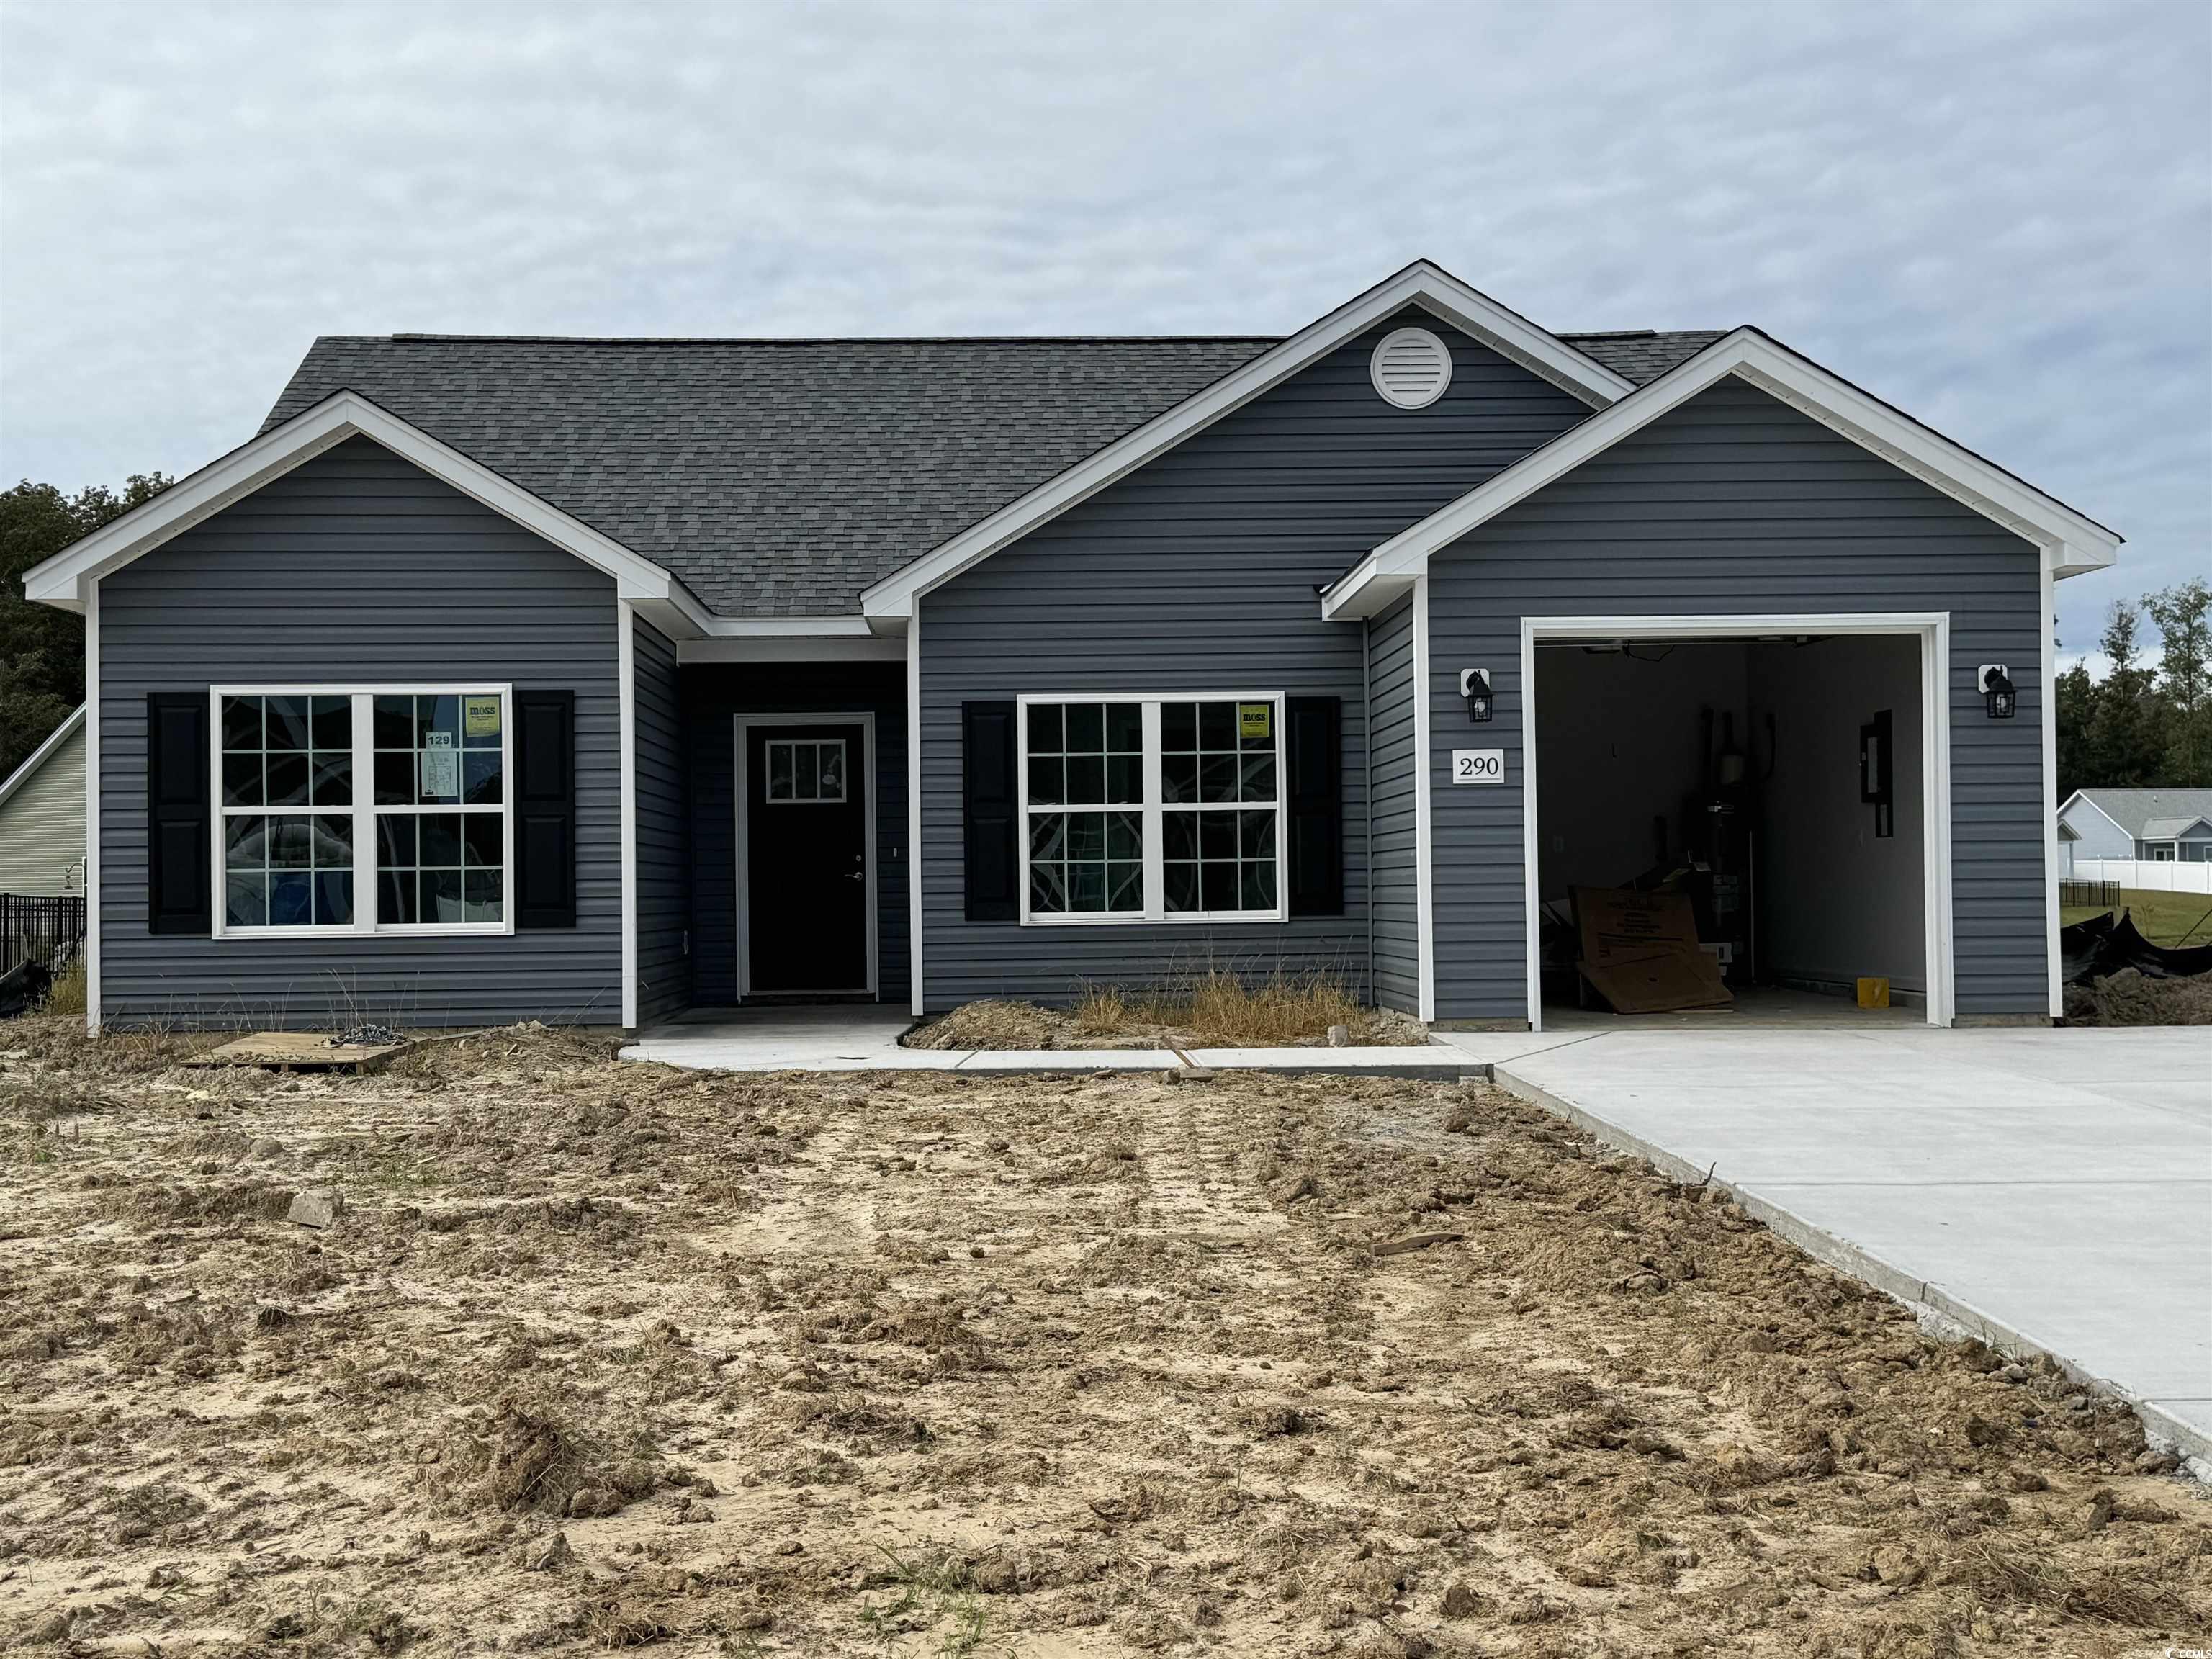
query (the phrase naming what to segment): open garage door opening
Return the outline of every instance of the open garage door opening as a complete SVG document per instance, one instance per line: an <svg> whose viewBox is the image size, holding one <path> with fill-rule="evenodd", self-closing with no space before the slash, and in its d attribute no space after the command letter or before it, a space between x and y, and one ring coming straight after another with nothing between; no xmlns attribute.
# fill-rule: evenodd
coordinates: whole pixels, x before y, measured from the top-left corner
<svg viewBox="0 0 2212 1659"><path fill-rule="evenodd" d="M1531 629L1523 663L1533 671L1533 848L1540 1026L1632 1018L1662 1023L1948 1020L1944 872L1927 856L1948 815L1933 810L1942 730L1926 717L1937 647L1934 632L1825 632L1809 623L1803 630L1675 636Z"/></svg>

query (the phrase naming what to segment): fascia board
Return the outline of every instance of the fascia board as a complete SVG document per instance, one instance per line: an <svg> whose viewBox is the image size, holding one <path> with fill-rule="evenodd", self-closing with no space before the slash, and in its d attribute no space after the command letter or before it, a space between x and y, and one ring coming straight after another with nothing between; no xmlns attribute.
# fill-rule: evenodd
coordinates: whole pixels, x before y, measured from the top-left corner
<svg viewBox="0 0 2212 1659"><path fill-rule="evenodd" d="M1753 330L1739 329L1688 361L1503 471L1474 490L1382 544L1323 599L1323 616L1336 617L1377 577L1410 577L1425 572L1430 556L1733 374L2038 544L2057 573L2065 559L2098 561L2073 567L2089 569L2112 562L2120 538Z"/></svg>
<svg viewBox="0 0 2212 1659"><path fill-rule="evenodd" d="M83 726L85 720L85 705L80 704L4 781L0 781L0 805L3 805L26 783L32 778L57 750L68 742L71 736Z"/></svg>
<svg viewBox="0 0 2212 1659"><path fill-rule="evenodd" d="M26 598L68 608L82 608L89 586L307 461L356 435L364 436L611 577L623 599L668 601L702 621L706 617L670 573L432 436L350 392L341 392L195 472L25 574Z"/></svg>

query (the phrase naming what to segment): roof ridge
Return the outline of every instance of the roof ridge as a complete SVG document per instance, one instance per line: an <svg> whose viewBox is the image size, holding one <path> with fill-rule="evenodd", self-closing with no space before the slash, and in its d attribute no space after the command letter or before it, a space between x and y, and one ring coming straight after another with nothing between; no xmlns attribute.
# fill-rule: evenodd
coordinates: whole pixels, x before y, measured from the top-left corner
<svg viewBox="0 0 2212 1659"><path fill-rule="evenodd" d="M550 345L754 345L757 346L1038 343L1279 343L1283 336L1241 333L1198 334L917 335L914 336L587 336L397 332L386 335L319 335L318 340Z"/></svg>

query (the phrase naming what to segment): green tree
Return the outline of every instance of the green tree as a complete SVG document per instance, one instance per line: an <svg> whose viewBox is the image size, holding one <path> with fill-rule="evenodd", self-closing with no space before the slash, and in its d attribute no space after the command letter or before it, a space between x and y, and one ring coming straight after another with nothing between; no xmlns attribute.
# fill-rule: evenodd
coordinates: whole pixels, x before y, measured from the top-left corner
<svg viewBox="0 0 2212 1659"><path fill-rule="evenodd" d="M2135 606L2116 599L2109 610L2100 647L2112 665L2098 688L2087 722L2088 783L2107 787L2154 787L2162 781L2165 719L2154 671L2137 663L2141 617Z"/></svg>
<svg viewBox="0 0 2212 1659"><path fill-rule="evenodd" d="M0 494L0 778L13 771L82 701L84 679L82 620L72 614L24 599L21 578L28 569L167 487L173 480L157 473L131 476L121 494L94 485L69 497L53 485L25 481Z"/></svg>
<svg viewBox="0 0 2212 1659"><path fill-rule="evenodd" d="M2158 681L2165 719L2162 784L2179 787L2212 787L2212 587L2201 576L2143 597L2142 606L2161 636Z"/></svg>
<svg viewBox="0 0 2212 1659"><path fill-rule="evenodd" d="M2096 786L2104 781L2096 774L2091 746L2090 730L2098 690L2085 665L2078 661L2057 679L2056 733L2057 787L2062 802L2077 788Z"/></svg>

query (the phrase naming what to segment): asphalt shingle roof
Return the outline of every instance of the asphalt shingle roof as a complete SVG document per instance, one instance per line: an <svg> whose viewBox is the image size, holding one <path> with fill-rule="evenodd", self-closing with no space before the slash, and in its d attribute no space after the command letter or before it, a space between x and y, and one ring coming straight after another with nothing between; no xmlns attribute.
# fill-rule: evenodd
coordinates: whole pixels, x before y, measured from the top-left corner
<svg viewBox="0 0 2212 1659"><path fill-rule="evenodd" d="M631 340L403 335L318 338L264 423L264 431L343 389L353 390L678 575L711 611L732 617L851 614L862 589L1279 343L1272 337L786 340ZM1721 337L1705 332L1568 336L1581 349L1639 385Z"/></svg>
<svg viewBox="0 0 2212 1659"><path fill-rule="evenodd" d="M2105 787L2087 787L2079 793L2114 823L2136 839L2161 839L2177 836L2200 817L2212 822L2212 789L2162 789Z"/></svg>

